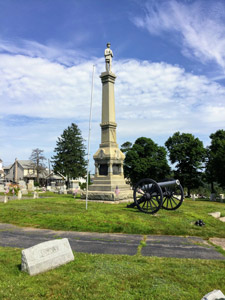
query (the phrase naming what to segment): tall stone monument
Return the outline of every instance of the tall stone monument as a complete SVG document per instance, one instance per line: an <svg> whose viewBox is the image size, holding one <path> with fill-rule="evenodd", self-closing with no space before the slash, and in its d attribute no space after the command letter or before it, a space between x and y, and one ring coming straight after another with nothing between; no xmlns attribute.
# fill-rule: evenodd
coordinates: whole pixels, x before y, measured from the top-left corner
<svg viewBox="0 0 225 300"><path fill-rule="evenodd" d="M101 142L100 147L94 155L95 165L95 175L93 185L89 186L88 198L98 200L110 200L108 201L120 200L128 198L132 198L132 192L130 186L125 183L123 171L123 163L125 156L119 149L116 138L116 129L117 125L115 119L115 106L114 87L116 76L111 70L113 53L110 47L110 43L108 43L105 52L106 71L102 73L100 77L102 82L102 118L100 126L101 126Z"/></svg>

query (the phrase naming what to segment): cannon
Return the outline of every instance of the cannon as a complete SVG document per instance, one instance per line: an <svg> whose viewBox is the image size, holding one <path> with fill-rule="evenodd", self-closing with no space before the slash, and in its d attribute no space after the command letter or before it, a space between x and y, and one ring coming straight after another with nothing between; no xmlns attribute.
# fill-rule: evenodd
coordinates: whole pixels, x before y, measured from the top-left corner
<svg viewBox="0 0 225 300"><path fill-rule="evenodd" d="M182 203L184 198L184 194L183 189L179 181L180 180L170 180L162 182L158 182L148 178L146 178L141 180L136 184L134 188L133 193L134 202L126 207L137 207L141 211L148 214L153 214L157 212L161 208L168 210L175 210L180 207Z"/></svg>

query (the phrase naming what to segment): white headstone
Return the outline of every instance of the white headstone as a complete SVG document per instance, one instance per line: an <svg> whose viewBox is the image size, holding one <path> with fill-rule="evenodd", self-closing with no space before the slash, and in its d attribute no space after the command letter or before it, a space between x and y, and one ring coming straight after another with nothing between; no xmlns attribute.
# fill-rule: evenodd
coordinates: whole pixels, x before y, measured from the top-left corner
<svg viewBox="0 0 225 300"><path fill-rule="evenodd" d="M34 180L29 180L27 187L28 187L28 191L34 191Z"/></svg>
<svg viewBox="0 0 225 300"><path fill-rule="evenodd" d="M195 193L194 195L193 193L192 196L191 196L193 201L195 201L196 197Z"/></svg>
<svg viewBox="0 0 225 300"><path fill-rule="evenodd" d="M8 201L8 196L5 195L4 198L4 203L7 203Z"/></svg>
<svg viewBox="0 0 225 300"><path fill-rule="evenodd" d="M60 239L44 242L22 251L22 259L21 270L27 272L31 275L35 275L57 267L67 263L74 260L74 256L68 240L67 238L63 238L65 239Z"/></svg>
<svg viewBox="0 0 225 300"><path fill-rule="evenodd" d="M225 300L225 297L223 293L219 290L215 290L211 292L204 296L201 300Z"/></svg>
<svg viewBox="0 0 225 300"><path fill-rule="evenodd" d="M38 192L34 191L33 198L34 199L40 198L39 197L39 196Z"/></svg>
<svg viewBox="0 0 225 300"><path fill-rule="evenodd" d="M5 191L4 184L1 184L0 182L0 192L4 192Z"/></svg>
<svg viewBox="0 0 225 300"><path fill-rule="evenodd" d="M20 189L26 189L27 188L26 183L24 180L19 180L19 185Z"/></svg>
<svg viewBox="0 0 225 300"><path fill-rule="evenodd" d="M18 192L18 197L17 195L19 201L20 200L22 199L22 193L20 189Z"/></svg>

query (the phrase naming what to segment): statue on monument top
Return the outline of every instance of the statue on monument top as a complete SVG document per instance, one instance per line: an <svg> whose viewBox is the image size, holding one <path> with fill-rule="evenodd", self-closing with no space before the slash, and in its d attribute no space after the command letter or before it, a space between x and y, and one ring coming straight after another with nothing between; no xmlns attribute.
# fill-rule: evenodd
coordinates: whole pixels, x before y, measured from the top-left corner
<svg viewBox="0 0 225 300"><path fill-rule="evenodd" d="M109 43L107 43L107 48L106 48L104 53L106 66L106 70L107 72L111 72L111 68L112 62L113 53L111 49L110 48L111 44Z"/></svg>

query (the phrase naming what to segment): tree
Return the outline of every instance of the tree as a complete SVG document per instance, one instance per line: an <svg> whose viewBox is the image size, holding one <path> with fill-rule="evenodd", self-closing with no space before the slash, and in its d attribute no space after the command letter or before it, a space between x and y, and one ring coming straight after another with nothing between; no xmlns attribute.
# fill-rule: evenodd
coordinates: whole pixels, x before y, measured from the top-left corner
<svg viewBox="0 0 225 300"><path fill-rule="evenodd" d="M132 145L132 143L130 142L126 142L122 144L121 147L121 151L126 154L126 152L127 152L131 149Z"/></svg>
<svg viewBox="0 0 225 300"><path fill-rule="evenodd" d="M126 152L126 156L124 162L124 172L126 179L127 177L133 186L136 183L141 179L146 178L151 178L157 181L161 180L168 176L170 172L170 168L167 161L166 156L166 151L164 147L159 146L150 139L151 138L139 137L132 146L129 142L125 143L129 148Z"/></svg>
<svg viewBox="0 0 225 300"><path fill-rule="evenodd" d="M211 140L211 144L207 149L207 154L206 173L207 181L212 184L211 185L211 192L214 193L214 182L217 182L220 186L224 188L225 186L225 131L223 130L219 130L214 133L210 135Z"/></svg>
<svg viewBox="0 0 225 300"><path fill-rule="evenodd" d="M195 138L192 134L176 132L173 136L168 139L165 144L169 152L169 156L171 163L175 164L176 169L174 172L176 177L181 181L182 185L188 189L188 196L190 196L190 190L193 188L198 188L202 183L202 174L201 170L202 170L206 152L201 141L197 138Z"/></svg>
<svg viewBox="0 0 225 300"><path fill-rule="evenodd" d="M37 182L39 185L39 180L40 174L45 168L43 161L47 159L43 156L43 154L44 150L41 150L39 148L33 149L31 154L30 159L32 162L33 169L37 171Z"/></svg>
<svg viewBox="0 0 225 300"><path fill-rule="evenodd" d="M84 177L86 173L86 167L87 163L85 159L85 150L84 141L81 135L81 131L76 124L72 123L68 128L64 130L62 135L59 137L54 150L55 154L52 158L54 172L60 172L62 175L67 176L68 180L72 178Z"/></svg>

